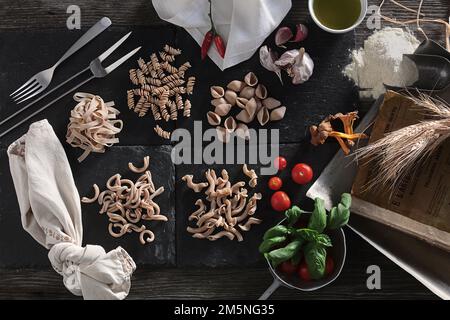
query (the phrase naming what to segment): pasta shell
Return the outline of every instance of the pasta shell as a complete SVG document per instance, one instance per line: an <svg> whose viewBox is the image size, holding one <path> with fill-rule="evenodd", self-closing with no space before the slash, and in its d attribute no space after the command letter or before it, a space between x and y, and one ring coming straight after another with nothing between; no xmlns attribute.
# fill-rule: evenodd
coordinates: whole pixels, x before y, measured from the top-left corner
<svg viewBox="0 0 450 320"><path fill-rule="evenodd" d="M245 109L249 115L252 120L253 120L254 117L256 112L257 107L257 103L255 99L253 98L246 103Z"/></svg>
<svg viewBox="0 0 450 320"><path fill-rule="evenodd" d="M268 110L266 107L263 107L257 114L257 118L259 123L263 126L269 122L270 118Z"/></svg>
<svg viewBox="0 0 450 320"><path fill-rule="evenodd" d="M245 99L250 99L254 97L255 93L255 88L247 86L248 87L243 88L241 92L240 93L240 97L247 98Z"/></svg>
<svg viewBox="0 0 450 320"><path fill-rule="evenodd" d="M237 124L234 118L230 116L224 122L224 126L226 130L230 133L236 130Z"/></svg>
<svg viewBox="0 0 450 320"><path fill-rule="evenodd" d="M235 92L239 92L245 87L245 83L241 81L237 80L233 80L235 81L231 81L227 86L227 88Z"/></svg>
<svg viewBox="0 0 450 320"><path fill-rule="evenodd" d="M241 108L244 109L246 104L247 104L248 101L249 100L241 97L238 97L236 100L236 105Z"/></svg>
<svg viewBox="0 0 450 320"><path fill-rule="evenodd" d="M224 103L226 104L221 104L216 107L214 112L220 116L226 116L229 112L231 108L231 104L230 104Z"/></svg>
<svg viewBox="0 0 450 320"><path fill-rule="evenodd" d="M281 106L281 102L278 100L271 97L264 99L262 103L263 103L263 106L270 110L277 108L277 107Z"/></svg>
<svg viewBox="0 0 450 320"><path fill-rule="evenodd" d="M217 128L216 126L216 131L218 140L224 143L228 143L230 139L230 135L224 127L222 127L218 126Z"/></svg>
<svg viewBox="0 0 450 320"><path fill-rule="evenodd" d="M210 90L211 92L211 96L214 98L220 98L224 96L224 92L225 93L223 88L219 86L212 86Z"/></svg>
<svg viewBox="0 0 450 320"><path fill-rule="evenodd" d="M215 107L216 107L221 104L225 104L228 102L223 98L219 98L211 100L211 104Z"/></svg>
<svg viewBox="0 0 450 320"><path fill-rule="evenodd" d="M268 92L267 94L267 89L264 85L260 84L258 84L257 88L256 86L255 94L257 98L262 99L262 100L267 98Z"/></svg>
<svg viewBox="0 0 450 320"><path fill-rule="evenodd" d="M247 125L243 123L239 123L237 126L235 131L237 136L243 139L248 140L250 139L250 135L249 130Z"/></svg>
<svg viewBox="0 0 450 320"><path fill-rule="evenodd" d="M270 121L278 121L284 118L286 110L286 107L284 106L277 108L271 111L270 116Z"/></svg>
<svg viewBox="0 0 450 320"><path fill-rule="evenodd" d="M245 76L244 80L247 85L253 87L257 85L258 83L258 78L256 76L253 72L250 72Z"/></svg>
<svg viewBox="0 0 450 320"><path fill-rule="evenodd" d="M236 117L236 119L242 122L246 123L250 123L253 119L244 108L241 112L240 111Z"/></svg>
<svg viewBox="0 0 450 320"><path fill-rule="evenodd" d="M237 94L237 93L231 90L227 90L225 93L224 97L227 102L233 106L236 104Z"/></svg>
<svg viewBox="0 0 450 320"><path fill-rule="evenodd" d="M262 103L261 99L257 98L255 98L255 100L257 105L256 112L258 112L262 107Z"/></svg>
<svg viewBox="0 0 450 320"><path fill-rule="evenodd" d="M221 121L221 117L217 114L215 112L209 111L207 114L207 120L210 125L215 126L220 125Z"/></svg>

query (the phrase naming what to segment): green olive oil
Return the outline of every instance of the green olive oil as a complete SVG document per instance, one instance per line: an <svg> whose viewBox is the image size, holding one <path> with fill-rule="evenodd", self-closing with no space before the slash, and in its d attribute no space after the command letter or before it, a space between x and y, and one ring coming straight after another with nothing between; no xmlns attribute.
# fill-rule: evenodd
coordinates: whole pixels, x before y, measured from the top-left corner
<svg viewBox="0 0 450 320"><path fill-rule="evenodd" d="M315 15L320 22L327 27L332 29L339 30L345 29L351 27L358 19L360 15L361 11L361 4L360 0L315 0L313 4L313 8Z"/></svg>

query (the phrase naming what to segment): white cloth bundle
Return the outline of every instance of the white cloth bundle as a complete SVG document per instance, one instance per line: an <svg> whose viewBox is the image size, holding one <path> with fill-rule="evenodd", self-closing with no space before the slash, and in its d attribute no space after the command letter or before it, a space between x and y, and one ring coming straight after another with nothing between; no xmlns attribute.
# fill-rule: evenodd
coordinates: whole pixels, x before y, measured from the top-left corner
<svg viewBox="0 0 450 320"><path fill-rule="evenodd" d="M209 56L221 70L226 69L250 58L264 41L281 22L291 8L291 0L212 0L212 15L217 32L221 35L227 46L225 56L223 60L213 47L209 52ZM211 27L209 16L209 2L205 0L151 0L160 18L178 26L185 28L200 46L205 35Z"/></svg>
<svg viewBox="0 0 450 320"><path fill-rule="evenodd" d="M42 120L31 125L28 133L10 145L8 151L11 172L20 208L22 225L31 236L42 245L50 250L48 255L53 268L63 276L65 287L74 294L82 296L86 299L124 299L128 294L131 284L130 278L136 267L133 260L124 249L119 247L107 253L101 246L89 245L82 247L82 237L83 233L80 200L66 155L62 146L47 120Z"/></svg>

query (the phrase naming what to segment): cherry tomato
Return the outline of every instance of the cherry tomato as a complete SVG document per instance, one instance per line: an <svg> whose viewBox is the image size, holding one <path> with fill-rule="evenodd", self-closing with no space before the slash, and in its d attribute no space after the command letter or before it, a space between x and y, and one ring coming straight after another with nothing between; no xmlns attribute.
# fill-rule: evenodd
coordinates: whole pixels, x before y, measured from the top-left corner
<svg viewBox="0 0 450 320"><path fill-rule="evenodd" d="M301 280L302 279L304 281L310 281L311 279L311 278L307 265L305 261L303 261L300 265L298 269L298 274Z"/></svg>
<svg viewBox="0 0 450 320"><path fill-rule="evenodd" d="M271 177L269 180L268 185L271 190L276 190L274 191L281 189L282 185L282 180L278 177Z"/></svg>
<svg viewBox="0 0 450 320"><path fill-rule="evenodd" d="M293 180L298 184L306 184L310 182L312 180L313 176L313 172L312 168L308 165L303 163L298 163L300 164L296 164L292 170L291 175Z"/></svg>
<svg viewBox="0 0 450 320"><path fill-rule="evenodd" d="M293 264L289 259L288 261L284 261L284 262L280 264L279 268L279 272L280 271L285 274L290 275L294 274L297 270L297 266Z"/></svg>
<svg viewBox="0 0 450 320"><path fill-rule="evenodd" d="M271 204L272 208L276 211L284 211L290 208L291 206L291 201L289 197L285 192L281 191L277 191L272 195L271 200Z"/></svg>
<svg viewBox="0 0 450 320"><path fill-rule="evenodd" d="M331 256L328 255L326 259L325 272L326 275L330 275L333 271L334 269L334 261Z"/></svg>
<svg viewBox="0 0 450 320"><path fill-rule="evenodd" d="M279 171L280 171L284 170L287 166L287 162L285 158L280 156L279 156L275 158L274 163L275 168Z"/></svg>

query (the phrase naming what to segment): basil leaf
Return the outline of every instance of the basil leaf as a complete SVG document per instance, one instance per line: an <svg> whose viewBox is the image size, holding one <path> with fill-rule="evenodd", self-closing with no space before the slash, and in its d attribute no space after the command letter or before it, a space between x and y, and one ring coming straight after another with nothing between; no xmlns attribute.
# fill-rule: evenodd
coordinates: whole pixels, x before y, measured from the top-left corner
<svg viewBox="0 0 450 320"><path fill-rule="evenodd" d="M272 265L274 268L278 266L281 263L290 259L300 250L303 243L303 240L299 239L293 241L286 246L285 247L274 250L268 253L266 257L271 261Z"/></svg>
<svg viewBox="0 0 450 320"><path fill-rule="evenodd" d="M322 233L326 226L327 222L327 216L326 211L324 205L324 200L320 198L316 198L315 200L315 204L313 212L311 215L308 225L308 228L311 229L318 231L320 233Z"/></svg>
<svg viewBox="0 0 450 320"><path fill-rule="evenodd" d="M315 230L305 228L301 229L298 229L293 232L293 237L295 238L300 237L309 242L310 241L316 241L316 237L320 234Z"/></svg>
<svg viewBox="0 0 450 320"><path fill-rule="evenodd" d="M320 245L326 247L332 247L332 243L330 237L328 235L324 234L318 234L316 238L315 237L315 242Z"/></svg>
<svg viewBox="0 0 450 320"><path fill-rule="evenodd" d="M300 264L302 258L301 251L298 251L291 259L292 264L296 266Z"/></svg>
<svg viewBox="0 0 450 320"><path fill-rule="evenodd" d="M326 257L327 253L324 247L314 242L310 242L304 247L304 251L305 261L307 265L311 278L316 280L322 278L325 272Z"/></svg>
<svg viewBox="0 0 450 320"><path fill-rule="evenodd" d="M286 241L288 239L284 236L280 236L278 237L274 237L264 240L259 247L259 252L262 253L266 253L270 251L275 245L280 244Z"/></svg>
<svg viewBox="0 0 450 320"><path fill-rule="evenodd" d="M348 209L350 209L351 205L351 195L348 193L344 193L341 195L341 199L340 203Z"/></svg>
<svg viewBox="0 0 450 320"><path fill-rule="evenodd" d="M289 231L287 227L283 225L278 225L271 228L266 231L263 237L263 241L264 240L275 237L287 235Z"/></svg>
<svg viewBox="0 0 450 320"><path fill-rule="evenodd" d="M285 215L287 219L288 225L288 226L292 227L298 220L303 212L300 208L296 206L292 206L291 208L285 211Z"/></svg>
<svg viewBox="0 0 450 320"><path fill-rule="evenodd" d="M329 223L328 227L331 229L336 229L340 228L344 226L348 223L350 214L350 210L341 203L339 203L337 207L333 207L330 213L329 219Z"/></svg>

